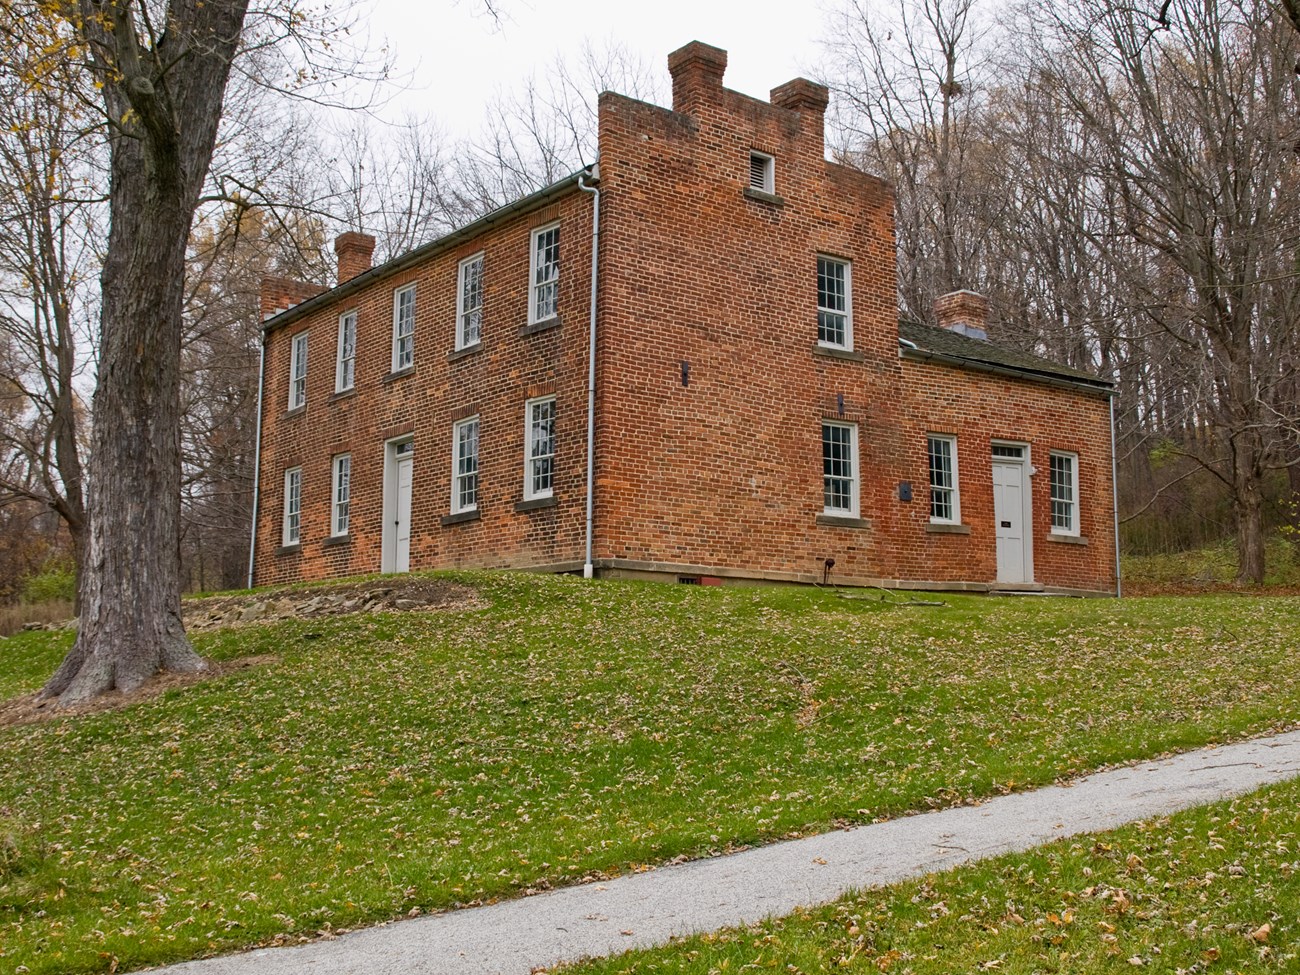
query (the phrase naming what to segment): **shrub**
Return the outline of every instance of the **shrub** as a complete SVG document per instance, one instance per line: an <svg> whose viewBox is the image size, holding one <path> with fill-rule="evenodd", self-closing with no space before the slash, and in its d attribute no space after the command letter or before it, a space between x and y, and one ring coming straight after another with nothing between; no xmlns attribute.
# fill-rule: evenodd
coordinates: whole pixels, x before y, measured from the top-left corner
<svg viewBox="0 0 1300 975"><path fill-rule="evenodd" d="M49 602L66 602L75 600L77 582L74 563L68 557L54 557L46 561L39 572L25 578L22 583L21 601L26 604L39 604Z"/></svg>

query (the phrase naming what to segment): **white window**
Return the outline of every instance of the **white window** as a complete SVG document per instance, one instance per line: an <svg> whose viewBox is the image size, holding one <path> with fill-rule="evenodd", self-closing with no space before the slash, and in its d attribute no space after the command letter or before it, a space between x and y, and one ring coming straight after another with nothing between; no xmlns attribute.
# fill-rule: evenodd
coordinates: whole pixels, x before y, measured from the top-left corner
<svg viewBox="0 0 1300 975"><path fill-rule="evenodd" d="M940 523L960 523L960 501L959 496L956 437L941 435L928 435L927 441L930 487L930 521Z"/></svg>
<svg viewBox="0 0 1300 975"><path fill-rule="evenodd" d="M479 417L474 417L456 423L453 428L453 459L451 493L451 509L453 513L477 510L479 451Z"/></svg>
<svg viewBox="0 0 1300 975"><path fill-rule="evenodd" d="M339 325L336 370L336 392L342 392L353 388L355 375L357 311L350 311L340 316Z"/></svg>
<svg viewBox="0 0 1300 975"><path fill-rule="evenodd" d="M1078 459L1076 454L1052 452L1049 460L1050 472L1051 528L1052 533L1078 536L1080 532L1078 505Z"/></svg>
<svg viewBox="0 0 1300 975"><path fill-rule="evenodd" d="M818 341L821 345L852 350L851 266L849 262L819 255L817 260L818 324Z"/></svg>
<svg viewBox="0 0 1300 975"><path fill-rule="evenodd" d="M332 535L337 536L347 535L349 531L350 509L350 485L351 463L350 454L336 456L333 463L332 510Z"/></svg>
<svg viewBox="0 0 1300 975"><path fill-rule="evenodd" d="M412 284L398 289L394 292L393 313L393 340L392 371L395 372L413 366L416 286Z"/></svg>
<svg viewBox="0 0 1300 975"><path fill-rule="evenodd" d="M286 470L284 477L284 506L282 532L282 543L286 546L299 544L301 535L301 501L302 471L300 466Z"/></svg>
<svg viewBox="0 0 1300 975"><path fill-rule="evenodd" d="M857 425L825 421L822 425L824 492L824 512L829 515L857 517L859 509L859 494L857 464Z"/></svg>
<svg viewBox="0 0 1300 975"><path fill-rule="evenodd" d="M558 310L559 256L560 226L556 224L533 231L531 242L529 323L541 322L554 317Z"/></svg>
<svg viewBox="0 0 1300 975"><path fill-rule="evenodd" d="M525 454L525 475L524 494L525 500L551 497L553 492L555 449L555 397L548 397L528 401L526 405Z"/></svg>
<svg viewBox="0 0 1300 975"><path fill-rule="evenodd" d="M750 151L749 185L752 189L771 194L775 192L775 184L774 177L775 161L773 156L757 151Z"/></svg>
<svg viewBox="0 0 1300 975"><path fill-rule="evenodd" d="M304 331L293 337L291 349L291 363L289 397L289 409L293 410L304 406L306 402L306 388L308 340L308 333Z"/></svg>
<svg viewBox="0 0 1300 975"><path fill-rule="evenodd" d="M458 285L456 340L455 349L461 349L480 343L483 297L483 254L480 253L461 262L459 266Z"/></svg>

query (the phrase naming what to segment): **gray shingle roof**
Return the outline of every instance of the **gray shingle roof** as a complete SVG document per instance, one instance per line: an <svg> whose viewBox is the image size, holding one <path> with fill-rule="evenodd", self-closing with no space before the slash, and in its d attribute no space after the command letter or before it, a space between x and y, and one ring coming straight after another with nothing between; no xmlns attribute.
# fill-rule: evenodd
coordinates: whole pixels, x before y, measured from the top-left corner
<svg viewBox="0 0 1300 975"><path fill-rule="evenodd" d="M908 343L915 348L922 358L936 357L957 365L967 364L971 367L1018 373L1030 378L1063 380L1070 383L1096 387L1100 391L1109 390L1114 384L1089 372L1062 365L1036 355L1017 351L986 341L971 338L949 330L910 321L899 321L899 336L904 345L904 354L909 355Z"/></svg>

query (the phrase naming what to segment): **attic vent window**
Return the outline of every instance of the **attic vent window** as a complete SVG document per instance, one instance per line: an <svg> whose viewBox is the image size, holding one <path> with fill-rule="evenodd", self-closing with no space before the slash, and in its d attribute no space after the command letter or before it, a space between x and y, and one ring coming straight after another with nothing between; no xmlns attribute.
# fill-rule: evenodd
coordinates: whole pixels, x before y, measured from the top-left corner
<svg viewBox="0 0 1300 975"><path fill-rule="evenodd" d="M750 151L750 164L749 187L754 190L770 194L775 192L774 183L774 165L775 161L772 156L756 151Z"/></svg>

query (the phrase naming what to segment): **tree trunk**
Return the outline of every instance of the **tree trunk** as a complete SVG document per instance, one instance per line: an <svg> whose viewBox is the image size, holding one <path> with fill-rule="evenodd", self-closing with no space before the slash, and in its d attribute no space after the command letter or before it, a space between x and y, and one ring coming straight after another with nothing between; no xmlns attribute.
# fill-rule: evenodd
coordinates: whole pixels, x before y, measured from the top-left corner
<svg viewBox="0 0 1300 975"><path fill-rule="evenodd" d="M240 35L248 0L174 0L168 5L167 30L155 43L136 6L125 0L81 0L82 23L100 78L111 135L110 231L102 275L100 355L94 414L79 635L72 650L41 693L69 706L110 690L132 691L160 671L196 672L207 666L188 643L180 613L180 363L185 255L193 215L212 155L230 66Z"/></svg>
<svg viewBox="0 0 1300 975"><path fill-rule="evenodd" d="M1266 567L1265 556L1265 538L1262 519L1262 500L1257 493L1247 502L1237 502L1237 533L1238 565L1237 582L1260 586L1264 581Z"/></svg>
<svg viewBox="0 0 1300 975"><path fill-rule="evenodd" d="M1263 526L1263 478L1254 461L1258 455L1250 441L1252 436L1248 433L1236 447L1234 465L1234 502L1237 519L1237 537L1238 567L1236 582L1260 586L1264 581L1266 567L1265 556L1265 534Z"/></svg>
<svg viewBox="0 0 1300 975"><path fill-rule="evenodd" d="M80 631L75 648L44 690L63 704L76 703L109 690L131 691L161 670L193 672L205 666L185 637L180 611L179 514L180 503L179 396L181 319L184 253L191 215L176 198L184 188L153 166L140 166L138 141L119 139L114 146L113 224L102 278L103 300L99 382L95 391L89 524L81 589Z"/></svg>

